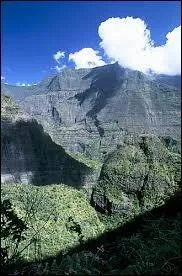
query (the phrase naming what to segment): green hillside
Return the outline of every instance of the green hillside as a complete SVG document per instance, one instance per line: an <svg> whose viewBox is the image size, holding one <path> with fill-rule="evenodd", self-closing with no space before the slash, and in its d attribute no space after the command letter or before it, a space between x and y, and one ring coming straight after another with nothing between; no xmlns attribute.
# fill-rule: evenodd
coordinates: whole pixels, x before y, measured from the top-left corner
<svg viewBox="0 0 182 276"><path fill-rule="evenodd" d="M2 185L2 200L9 199L12 204L16 214L25 222L28 228L25 233L26 237L26 240L21 242L19 250L23 250L22 255L24 259L31 260L43 257L55 255L62 250L66 250L73 246L76 246L90 238L96 237L104 231L104 227L99 220L96 212L89 204L82 192L63 185L55 185L38 187L31 185ZM31 244L26 248L25 248L29 242Z"/></svg>

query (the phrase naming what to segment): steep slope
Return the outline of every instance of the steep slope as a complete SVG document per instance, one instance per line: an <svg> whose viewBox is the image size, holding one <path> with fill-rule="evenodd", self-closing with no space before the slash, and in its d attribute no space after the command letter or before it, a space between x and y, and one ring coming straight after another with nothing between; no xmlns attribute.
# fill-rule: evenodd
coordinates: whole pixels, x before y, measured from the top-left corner
<svg viewBox="0 0 182 276"><path fill-rule="evenodd" d="M162 83L172 86L177 87L175 88L180 88L181 90L181 76L177 75L173 76L169 76L161 74L157 75L154 76L156 80L161 82Z"/></svg>
<svg viewBox="0 0 182 276"><path fill-rule="evenodd" d="M180 154L174 152L170 149L166 147L165 143L157 137L153 135L142 135L128 138L124 141L124 145L113 153L109 155L102 168L99 181L97 185L93 189L91 200L92 205L100 212L110 216L106 216L106 220L113 222L107 227L113 227L122 221L123 222L129 220L134 216L157 207L161 205L176 192L180 190L181 172L181 161ZM112 218L112 214L120 214L116 219Z"/></svg>
<svg viewBox="0 0 182 276"><path fill-rule="evenodd" d="M180 100L181 94L180 89L176 86L173 78L161 77L162 81L154 77L148 76L140 72L122 68L116 63L92 69L67 69L58 75L51 77L34 87L28 87L23 96L16 94L7 86L3 88L6 94L6 91L20 101L21 106L25 112L29 114L41 123L44 129L51 137L54 142L62 146L68 151L75 152L79 152L90 158L99 159L103 160L105 155L117 148L117 146L122 145L124 137L128 132L145 133L153 133L162 136L169 136L180 141Z"/></svg>
<svg viewBox="0 0 182 276"><path fill-rule="evenodd" d="M34 262L23 260L17 260L13 265L7 266L2 266L2 271L5 275L19 273L26 275L40 275L44 274L53 275L180 275L181 267L181 217L180 213L181 199L181 195L177 194L164 205L160 207L135 218L136 219L120 227L102 235L95 239L91 239L65 252L64 250L48 258L40 259L40 254L37 258ZM102 229L102 224L97 222L95 214L84 201L80 202L79 193L65 189L58 188L48 187L44 190L39 188L38 194L45 197L44 191L55 196L50 200L52 201L58 209L62 210L62 202L58 201L54 202L54 198L57 198L59 190L60 199L66 191L66 207L70 206L68 196L74 196L73 204L64 218L65 221L73 211L74 214L75 204L80 211L76 216L75 221L79 221L80 228L68 227L66 232L62 224L58 225L60 220L63 216L62 212L55 223L49 224L53 232L52 236L48 233L50 240L58 235L58 243L61 249L62 239L60 243L60 237L67 237L69 234L69 244L71 244L74 233L77 240L80 232L79 229L84 230L81 226L86 225L92 220L90 227L83 233L89 236L92 229L96 230L94 235ZM42 248L35 245L34 253L33 257L36 258L36 253L43 252L47 249L52 253L56 251L56 247L53 240L48 248L43 244ZM44 208L39 208L45 203L41 202L40 206L36 207L36 211L40 211L38 218L47 216L47 204L44 213ZM49 245L49 240L46 240L46 236L41 236L38 232L37 240ZM30 249L22 252L26 259L32 252L32 243ZM19 203L19 206L26 205L25 197L22 205L22 199ZM81 215L89 215L86 219L86 224ZM20 195L16 193L16 201ZM48 209L48 214L51 213L52 209ZM2 187L3 195L5 191L4 187ZM35 191L31 191L32 196ZM9 191L8 195L13 193ZM34 220L34 226L37 224ZM96 222L93 226L93 221ZM59 234L61 229L61 236Z"/></svg>
<svg viewBox="0 0 182 276"><path fill-rule="evenodd" d="M44 132L42 127L35 119L24 113L21 110L15 102L8 96L2 95L1 100L2 100L1 107L2 112L1 121L1 179L2 183L29 183L37 185L58 184L62 183L76 187L80 187L91 182L93 177L92 169L68 155L62 147L54 143L48 134Z"/></svg>
<svg viewBox="0 0 182 276"><path fill-rule="evenodd" d="M38 187L30 185L2 185L2 200L9 199L12 204L16 214L25 221L27 228L25 233L26 237L19 245L19 251L23 250L22 257L26 260L36 260L36 258L44 257L55 255L61 251L59 250L68 250L69 248L80 244L80 240L85 241L90 238L96 237L104 232L104 225L99 220L96 212L89 204L82 192L70 187L63 185L50 185L42 187ZM80 230L80 234L76 231L75 226ZM37 240L33 242L33 238ZM12 243L12 248L15 246ZM4 240L2 244L4 245Z"/></svg>

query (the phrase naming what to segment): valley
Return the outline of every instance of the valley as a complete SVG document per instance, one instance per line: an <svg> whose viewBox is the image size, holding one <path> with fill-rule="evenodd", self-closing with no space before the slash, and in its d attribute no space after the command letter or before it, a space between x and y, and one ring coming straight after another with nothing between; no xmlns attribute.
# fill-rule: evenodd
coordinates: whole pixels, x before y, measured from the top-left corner
<svg viewBox="0 0 182 276"><path fill-rule="evenodd" d="M24 270L30 262L30 267L38 271L38 265L44 265L44 259L51 261L48 271L55 275L50 267L55 260L62 267L57 270L64 275L109 275L116 275L131 272L148 273L152 271L162 272L169 255L179 260L179 244L175 241L179 239L179 210L175 211L173 218L168 218L164 206L172 199L177 200L181 187L181 97L180 82L181 76L149 75L122 67L116 63L89 69L65 69L59 74L47 78L38 84L30 87L21 87L2 84L1 91L1 167L2 201L10 200L14 213L26 223L25 240L19 241L18 249L21 253L20 262L24 262ZM157 257L149 250L151 241L149 237L145 250L150 253L149 259L145 259L142 268L137 266L141 259L136 258L136 263L132 264L133 253L127 251L145 243L145 230L133 232L127 239L121 234L117 236L118 242L105 237L103 243L107 247L105 256L100 255L94 251L99 245L99 238L128 224L141 216L146 216L152 237L156 237L155 226L160 230L158 239L162 239L162 233L169 230L171 237L171 245L165 250L165 241L161 246L163 259L156 265ZM9 246L10 259L18 251L13 246L12 237L5 237L3 246ZM150 214L159 208L160 212L153 223ZM93 241L94 246L87 252L85 248L87 243ZM143 220L134 224L134 228L145 224ZM170 219L176 225L173 230L168 223ZM75 247L81 247L74 253L69 253ZM119 257L122 261L121 270L118 263ZM88 262L95 263L95 267L89 266ZM116 258L112 246L116 246ZM73 267L69 270L67 266L72 263ZM120 254L125 254L125 260L121 258ZM172 270L176 272L179 265ZM110 261L111 267L105 264ZM177 250L172 251L173 245ZM166 228L162 228L163 223Z"/></svg>

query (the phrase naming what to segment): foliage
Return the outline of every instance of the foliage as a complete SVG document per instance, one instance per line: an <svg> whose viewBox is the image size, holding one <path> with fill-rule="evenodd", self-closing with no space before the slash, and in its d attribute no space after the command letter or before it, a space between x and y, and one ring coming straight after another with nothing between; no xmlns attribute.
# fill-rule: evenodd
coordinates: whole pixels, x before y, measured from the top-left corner
<svg viewBox="0 0 182 276"><path fill-rule="evenodd" d="M179 214L171 216L160 216L156 217L149 215L141 222L140 231L135 231L126 237L125 237L118 233L109 238L105 238L101 245L101 242L95 243L89 250L77 249L77 252L70 254L69 252L61 257L56 258L52 261L40 261L36 263L24 266L23 269L26 275L180 275L180 270L181 254L180 250L181 234L181 230L180 226L181 222L181 218Z"/></svg>
<svg viewBox="0 0 182 276"><path fill-rule="evenodd" d="M141 234L135 235L130 238L124 240L127 251L125 254L125 257L129 263L130 263L126 269L122 272L127 275L129 274L133 275L140 274L155 275L157 274L174 275L179 273L180 255L181 254L180 249L181 234L180 223L180 217L175 218L161 218L157 219L149 220L149 224L147 221L144 221L143 226L143 230Z"/></svg>
<svg viewBox="0 0 182 276"><path fill-rule="evenodd" d="M93 194L93 206L96 205L107 211L109 207L111 215L109 218L102 216L104 224L108 227L114 228L117 223L129 220L134 216L138 214L154 208L163 205L167 199L171 197L180 188L181 172L181 162L180 155L169 150L157 137L150 135L145 135L141 136L135 136L127 139L122 147L109 155L102 168L98 184L94 187ZM116 219L114 221L113 214L120 213L119 215L115 215Z"/></svg>
<svg viewBox="0 0 182 276"><path fill-rule="evenodd" d="M12 206L9 200L3 200L1 203L1 240L2 244L1 251L1 265L5 265L14 259L18 259L18 248L22 240L25 240L25 233L24 233L27 228L23 220L18 217L12 208Z"/></svg>
<svg viewBox="0 0 182 276"><path fill-rule="evenodd" d="M92 169L96 170L100 170L102 165L98 160L96 161L97 160L93 160L87 157L83 154L78 152L68 152L70 156L71 155L74 158L80 162L84 163L86 166Z"/></svg>
<svg viewBox="0 0 182 276"><path fill-rule="evenodd" d="M99 220L95 211L89 204L83 193L72 188L62 185L55 185L39 187L31 185L10 185L2 185L2 197L5 199L9 198L12 202L15 213L23 218L28 227L26 234L26 241L21 242L20 250L23 250L22 256L28 260L39 259L43 257L54 255L63 250L66 252L70 247L78 245L86 241L87 239L96 237L104 231L104 226ZM80 234L78 231L73 231L75 226L79 227Z"/></svg>
<svg viewBox="0 0 182 276"><path fill-rule="evenodd" d="M143 222L143 231L130 236L129 238L122 238L121 236L114 242L110 244L109 241L103 246L101 251L98 257L96 252L95 256L99 258L99 271L94 270L95 266L90 268L87 264L87 275L95 274L96 275L137 275L135 274L144 275L154 275L158 274L165 275L171 275L179 274L180 270L180 242L181 238L180 221L180 217L174 218L166 218L152 219ZM74 255L68 257L64 260L68 265L74 263L76 270L75 274L80 275L80 269L79 264L83 257L82 258L82 251L78 256L78 260L75 260ZM84 261L82 264L82 269L85 268ZM72 275L72 271L67 275Z"/></svg>

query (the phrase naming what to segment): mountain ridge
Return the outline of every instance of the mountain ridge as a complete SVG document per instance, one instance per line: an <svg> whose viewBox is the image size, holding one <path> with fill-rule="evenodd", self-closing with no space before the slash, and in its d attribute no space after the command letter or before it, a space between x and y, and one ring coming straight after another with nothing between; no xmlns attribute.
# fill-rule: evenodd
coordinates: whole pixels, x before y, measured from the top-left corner
<svg viewBox="0 0 182 276"><path fill-rule="evenodd" d="M146 75L138 71L123 68L117 63L107 65L90 69L65 69L59 74L49 77L45 79L37 85L28 87L16 87L3 85L2 92L14 97L21 107L21 109L39 122L50 136L54 142L62 146L68 151L82 153L91 158L103 158L103 152L108 152L108 148L115 149L118 145L122 144L123 138L126 133L152 133L161 136L170 136L175 139L180 140L180 118L181 114L180 101L181 94L178 82L174 82L174 77L164 76L158 76L158 81L156 75ZM179 76L175 79L180 80Z"/></svg>
<svg viewBox="0 0 182 276"><path fill-rule="evenodd" d="M44 78L38 83L33 85L27 86L20 86L4 83L3 82L1 83L2 87L17 87L21 89L31 90L32 87L43 86L47 83L51 82L55 77L58 77L70 72L82 72L86 74L89 74L92 70L96 70L100 68L108 68L112 66L116 66L121 68L125 70L126 71L132 71L140 74L147 77L152 80L157 80L164 84L168 84L171 86L178 87L176 88L181 88L181 75L176 75L172 76L163 74L155 74L153 73L149 74L145 74L140 71L122 67L117 62L113 64L108 64L103 66L99 66L92 69L86 68L75 69L73 68L67 68L63 69L61 73L48 76Z"/></svg>

